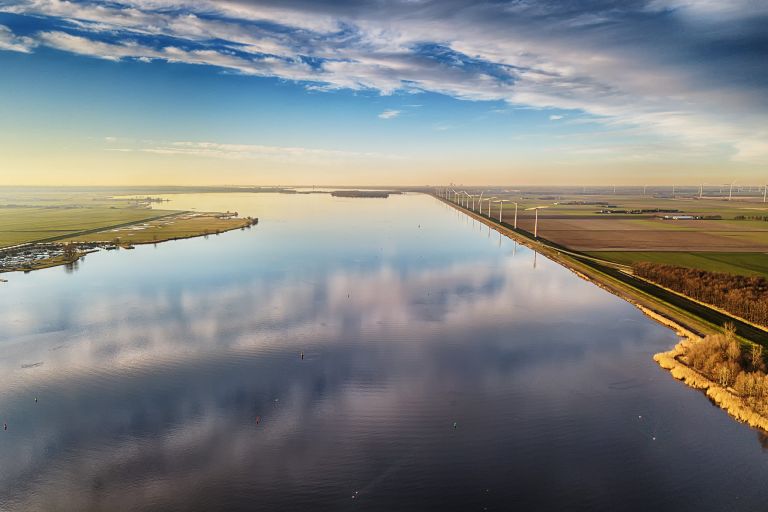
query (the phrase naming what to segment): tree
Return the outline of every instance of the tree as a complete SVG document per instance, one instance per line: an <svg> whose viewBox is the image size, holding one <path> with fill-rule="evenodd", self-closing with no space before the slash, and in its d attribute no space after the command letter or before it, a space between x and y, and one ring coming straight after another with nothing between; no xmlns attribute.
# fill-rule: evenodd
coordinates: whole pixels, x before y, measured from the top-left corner
<svg viewBox="0 0 768 512"><path fill-rule="evenodd" d="M74 261L77 257L78 254L77 249L74 243L71 242L64 245L63 250L63 256L66 261Z"/></svg>
<svg viewBox="0 0 768 512"><path fill-rule="evenodd" d="M765 372L766 368L765 362L763 356L763 348L761 345L753 344L751 352L751 364L753 369L758 371Z"/></svg>

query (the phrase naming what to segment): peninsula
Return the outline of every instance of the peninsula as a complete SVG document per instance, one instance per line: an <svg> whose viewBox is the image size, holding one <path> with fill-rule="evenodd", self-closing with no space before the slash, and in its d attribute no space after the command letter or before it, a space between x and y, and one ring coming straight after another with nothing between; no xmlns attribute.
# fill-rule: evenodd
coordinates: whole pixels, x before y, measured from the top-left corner
<svg viewBox="0 0 768 512"><path fill-rule="evenodd" d="M136 245L218 234L237 229L246 229L257 223L258 219L239 216L237 212L197 212L174 210L158 210L150 207L150 203L168 203L168 199L153 198L125 199L88 193L38 193L26 197L16 197L14 203L0 201L0 272L29 271L74 263L86 254L100 250L130 249Z"/></svg>

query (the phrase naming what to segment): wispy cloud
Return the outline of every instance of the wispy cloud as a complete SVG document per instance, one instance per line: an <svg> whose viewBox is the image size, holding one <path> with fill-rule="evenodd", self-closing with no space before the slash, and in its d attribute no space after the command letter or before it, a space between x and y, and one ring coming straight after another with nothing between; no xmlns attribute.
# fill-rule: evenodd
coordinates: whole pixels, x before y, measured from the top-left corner
<svg viewBox="0 0 768 512"><path fill-rule="evenodd" d="M238 160L255 159L290 160L297 160L306 159L332 161L355 159L379 159L386 158L399 160L400 156L370 152L361 152L314 148L226 143L202 141L175 141L169 142L147 141L141 141L133 145L118 148L112 147L104 148L108 151L123 152L138 152L162 155L206 157ZM113 142L115 139L106 141Z"/></svg>
<svg viewBox="0 0 768 512"><path fill-rule="evenodd" d="M21 37L17 36L7 27L3 25L0 25L0 50L11 51L25 53L30 53L37 44L36 41L28 37Z"/></svg>
<svg viewBox="0 0 768 512"><path fill-rule="evenodd" d="M389 120L397 117L401 114L401 110L386 110L382 112L377 116L381 119Z"/></svg>
<svg viewBox="0 0 768 512"><path fill-rule="evenodd" d="M555 121L563 119L565 117L562 115L550 115L549 118L550 121Z"/></svg>
<svg viewBox="0 0 768 512"><path fill-rule="evenodd" d="M586 112L607 125L635 126L670 139L728 145L739 160L764 158L759 132L768 124L765 90L768 86L768 70L763 63L768 8L760 2L700 0L643 0L621 3L586 0L575 5L564 0L504 3L455 0L419 0L417 10L411 1L382 2L365 0L342 6L334 2L293 0L259 2L196 0L122 0L115 2L40 0L10 0L0 5L0 11L46 19L46 29L20 38L6 27L0 27L0 49L29 53L37 44L73 53L116 61L127 59L209 66L247 75L268 76L301 82L316 90L373 90L383 94L429 91L467 100L501 100L515 107L557 108ZM382 120L397 117L393 110L380 113Z"/></svg>

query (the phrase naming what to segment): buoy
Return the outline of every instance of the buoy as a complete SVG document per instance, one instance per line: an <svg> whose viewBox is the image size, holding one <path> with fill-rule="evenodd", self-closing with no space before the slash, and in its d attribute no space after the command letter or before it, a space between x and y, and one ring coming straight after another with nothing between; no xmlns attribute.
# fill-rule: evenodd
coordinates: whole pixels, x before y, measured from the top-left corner
<svg viewBox="0 0 768 512"><path fill-rule="evenodd" d="M304 358L304 354L302 351L300 355L301 356L301 360L305 359Z"/></svg>
<svg viewBox="0 0 768 512"><path fill-rule="evenodd" d="M260 422L260 416L257 416L256 419L256 424L258 425Z"/></svg>
<svg viewBox="0 0 768 512"><path fill-rule="evenodd" d="M37 404L38 401L38 399L36 396L34 400Z"/></svg>
<svg viewBox="0 0 768 512"><path fill-rule="evenodd" d="M7 430L8 428L7 423L4 423L4 430Z"/></svg>
<svg viewBox="0 0 768 512"><path fill-rule="evenodd" d="M454 422L453 424L453 428L456 429L457 427L457 422Z"/></svg>

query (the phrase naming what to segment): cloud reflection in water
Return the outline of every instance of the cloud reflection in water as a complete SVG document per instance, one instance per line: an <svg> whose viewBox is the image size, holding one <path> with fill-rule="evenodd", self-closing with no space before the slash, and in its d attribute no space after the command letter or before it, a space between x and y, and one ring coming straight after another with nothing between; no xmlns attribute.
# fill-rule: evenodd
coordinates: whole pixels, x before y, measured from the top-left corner
<svg viewBox="0 0 768 512"><path fill-rule="evenodd" d="M707 405L687 402L687 416L677 414L681 397L696 396L659 372L649 355L671 344L675 337L627 304L539 256L535 271L532 253L505 240L500 248L475 226L418 198L402 198L403 204L420 206L476 247L471 253L437 243L402 220L413 212L394 213L364 236L369 252L353 250L362 241L352 240L345 255L315 253L315 259L297 267L292 244L279 245L280 237L293 236L290 222L254 236L238 232L206 246L204 241L137 249L126 255L99 254L63 283L81 282L84 288L45 298L45 291L11 280L16 299L1 298L0 323L9 327L0 336L5 385L0 391L0 411L10 426L0 445L0 458L15 462L0 467L0 508L11 510L258 509L336 509L348 507L355 490L369 509L466 509L480 502L489 504L604 505L615 502L604 489L642 485L651 500L668 492L672 474L686 474L688 460L672 461L648 448L648 437L629 422L641 413L661 424L663 443L690 443L689 424L731 425ZM204 271L198 280L175 281L172 265L185 248L199 248L191 257L200 269L221 257L214 251L242 247L255 262L251 267L234 263L210 280ZM144 280L106 281L114 261L126 261L123 273L132 276L134 260L148 269ZM317 216L326 235L339 224ZM261 257L251 245L258 243L270 252ZM60 274L49 273L41 282L53 284ZM541 489L544 473L554 484ZM494 495L476 495L484 488L494 489ZM23 364L39 361L44 365L22 369ZM616 465L617 453L628 454Z"/></svg>

